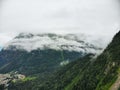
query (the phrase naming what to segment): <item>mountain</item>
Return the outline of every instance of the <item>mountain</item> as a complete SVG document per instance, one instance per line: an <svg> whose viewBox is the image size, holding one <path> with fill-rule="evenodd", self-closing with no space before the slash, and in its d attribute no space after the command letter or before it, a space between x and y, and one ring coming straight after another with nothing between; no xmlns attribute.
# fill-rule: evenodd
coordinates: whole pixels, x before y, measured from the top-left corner
<svg viewBox="0 0 120 90"><path fill-rule="evenodd" d="M89 58L92 55L88 55L83 58L83 60L79 59L80 60L73 62L75 63L71 63L63 68L62 70L57 72L53 78L42 86L42 88L45 88L45 86L50 86L45 90L49 89L47 90L116 90L120 89L120 54L120 32L118 32L115 36L112 41L108 46L103 52L102 54L97 57ZM56 79L55 80L55 81L52 80ZM49 81L49 85L48 83ZM54 84L51 84L52 83Z"/></svg>
<svg viewBox="0 0 120 90"><path fill-rule="evenodd" d="M39 78L36 79L31 81L12 83L9 88L11 89L9 90L20 90L19 88L26 90L36 90L34 89L43 90L120 90L120 32L118 32L115 36L112 41L103 52L101 55L97 56L93 54L88 54L82 57L77 60L70 63L63 67L59 70L57 71L48 78L47 79L47 80L41 83Z"/></svg>
<svg viewBox="0 0 120 90"><path fill-rule="evenodd" d="M66 35L48 34L40 34L24 33L20 33L19 35L15 37L12 41L9 42L5 45L0 53L0 73L8 73L12 71L16 72L16 71L22 74L27 75L31 75L39 73L42 73L40 74L51 72L67 64L72 61L76 60L76 59L84 56L89 53L91 53L95 54L100 53L101 50L102 52L102 47L95 46L94 44L87 42L86 38L85 36L81 34L79 37L82 39L78 38L78 35L70 34Z"/></svg>
<svg viewBox="0 0 120 90"><path fill-rule="evenodd" d="M115 36L112 41L100 56L97 57L95 61L94 59L89 66L84 70L83 74L79 75L81 76L79 80L76 82L74 84L69 90L75 90L73 89L78 90L118 90L118 89L120 86L119 82L120 82L119 78L120 70L119 72L120 66L119 67L120 63L120 32L118 32Z"/></svg>
<svg viewBox="0 0 120 90"><path fill-rule="evenodd" d="M44 80L41 81L41 79L39 75L38 76L36 79L32 80L28 80L24 82L25 81L20 81L15 83L11 83L9 86L9 90L37 90L35 89L40 90L64 90L64 88L68 85L69 85L70 82L72 82L72 78L73 79L85 69L85 66L86 68L88 64L89 66L89 60L93 58L94 56L93 54L89 54L84 57L77 59L79 60L75 60L75 61L70 63L65 66L64 66L59 70L58 70L50 75L51 76L46 77L46 80L42 81ZM22 89L19 89L20 88Z"/></svg>
<svg viewBox="0 0 120 90"><path fill-rule="evenodd" d="M92 38L91 36L86 36L83 34L76 35L74 34L60 35L48 33L44 34L38 34L24 33L20 33L19 35L14 38L14 39L4 46L4 50L13 50L11 51L20 50L25 50L29 52L33 51L34 50L40 49L41 50L49 49L56 50L65 50L70 52L74 51L75 52L90 53L93 52L91 53L96 53L96 52L101 50L104 47L100 46L97 46L99 45L95 44L91 41L93 41L92 39L89 43L87 39ZM98 39L94 39L94 43L95 41L96 40Z"/></svg>

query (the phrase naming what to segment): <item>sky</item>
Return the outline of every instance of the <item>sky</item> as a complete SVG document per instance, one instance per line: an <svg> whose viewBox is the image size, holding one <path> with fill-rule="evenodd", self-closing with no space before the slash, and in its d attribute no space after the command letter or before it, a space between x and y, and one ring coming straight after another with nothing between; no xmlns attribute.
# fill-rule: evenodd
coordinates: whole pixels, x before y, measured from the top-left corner
<svg viewBox="0 0 120 90"><path fill-rule="evenodd" d="M0 0L0 45L4 46L3 45L10 40L17 34L21 32L43 33L45 32L48 33L58 33L62 34L71 33L83 33L95 35L104 35L110 37L108 38L112 38L115 33L120 29L120 0Z"/></svg>

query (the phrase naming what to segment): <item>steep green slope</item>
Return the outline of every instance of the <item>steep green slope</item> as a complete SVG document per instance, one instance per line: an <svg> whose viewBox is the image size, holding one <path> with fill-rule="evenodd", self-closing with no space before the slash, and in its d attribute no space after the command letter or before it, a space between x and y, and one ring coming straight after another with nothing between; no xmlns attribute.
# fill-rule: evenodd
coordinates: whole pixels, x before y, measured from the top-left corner
<svg viewBox="0 0 120 90"><path fill-rule="evenodd" d="M90 62L92 63L86 68L82 74L82 76L78 79L80 80L77 80L71 88L65 90L109 90L112 84L117 80L119 73L119 71L118 71L120 67L120 32L118 33L117 33L115 37L114 37L112 41L102 54L98 57L97 58L94 62ZM69 87L69 86L70 85L66 86Z"/></svg>
<svg viewBox="0 0 120 90"><path fill-rule="evenodd" d="M84 57L83 60L81 60L75 61L78 63L72 63L65 67L61 70L63 72L58 71L55 75L50 82L53 84L48 84L43 86L46 87L48 85L52 88L46 89L44 90L109 90L111 87L116 81L119 75L120 71L120 32L116 34L112 41L104 51L101 55L96 58L90 59L92 58L86 58L89 56ZM71 66L68 68L69 65L73 65ZM54 80L56 81L51 81ZM84 64L83 62L84 60ZM118 86L120 86L119 84ZM40 90L42 90L41 88ZM113 88L112 90L114 90Z"/></svg>

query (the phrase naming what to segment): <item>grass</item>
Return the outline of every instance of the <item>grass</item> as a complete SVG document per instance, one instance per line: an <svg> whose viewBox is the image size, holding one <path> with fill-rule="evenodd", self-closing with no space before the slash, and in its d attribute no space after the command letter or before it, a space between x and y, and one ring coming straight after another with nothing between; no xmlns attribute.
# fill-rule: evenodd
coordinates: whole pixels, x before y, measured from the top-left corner
<svg viewBox="0 0 120 90"><path fill-rule="evenodd" d="M35 77L27 77L22 80L24 82L34 80L37 78Z"/></svg>

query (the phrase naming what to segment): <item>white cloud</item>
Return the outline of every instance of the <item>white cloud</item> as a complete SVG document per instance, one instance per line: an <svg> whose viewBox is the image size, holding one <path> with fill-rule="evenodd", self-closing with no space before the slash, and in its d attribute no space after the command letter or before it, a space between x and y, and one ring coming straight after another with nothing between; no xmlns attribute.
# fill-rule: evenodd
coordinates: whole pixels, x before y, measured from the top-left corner
<svg viewBox="0 0 120 90"><path fill-rule="evenodd" d="M100 51L102 50L98 48L105 48L105 46L101 45L103 44L99 42L99 44L102 44L100 45L96 45L96 43L93 43L97 40L99 39L97 38L93 38L92 36L80 35L82 34L74 35L52 35L52 38L50 34L49 35L47 34L40 34L38 35L34 34L34 35L28 38L29 37L16 38L12 40L4 46L4 49L11 49L11 47L17 47L13 49L15 50L18 49L18 50L20 49L25 50L29 52L33 50L40 49L42 50L47 49L62 50L74 51L78 52L87 53L96 53ZM22 36L24 36L23 34ZM89 37L89 41L88 39ZM93 47L94 45L94 49Z"/></svg>
<svg viewBox="0 0 120 90"><path fill-rule="evenodd" d="M14 33L0 33L0 47L2 47L9 41L13 39L13 36L14 38L16 34Z"/></svg>
<svg viewBox="0 0 120 90"><path fill-rule="evenodd" d="M120 25L120 21L119 4L118 0L0 0L0 33L8 33L13 32L11 33L27 32L31 32L38 33L45 32L64 33L78 33L82 32L92 34L102 34L107 35L111 38L118 30ZM4 40L0 42L3 42L9 38L12 38L6 35ZM1 36L2 38L5 36Z"/></svg>

